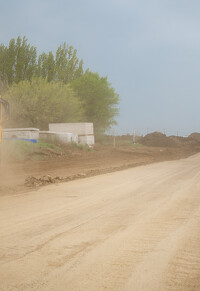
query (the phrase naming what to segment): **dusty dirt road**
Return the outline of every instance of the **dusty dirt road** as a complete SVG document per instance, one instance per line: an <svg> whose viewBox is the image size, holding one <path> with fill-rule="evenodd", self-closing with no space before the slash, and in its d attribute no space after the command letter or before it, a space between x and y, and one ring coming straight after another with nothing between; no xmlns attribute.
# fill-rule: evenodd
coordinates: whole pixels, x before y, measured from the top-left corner
<svg viewBox="0 0 200 291"><path fill-rule="evenodd" d="M47 186L36 191L20 194L0 197L0 290L85 290L89 291L104 290L182 290L200 290L200 153L188 158L177 161L163 162L74 181L57 185Z"/></svg>

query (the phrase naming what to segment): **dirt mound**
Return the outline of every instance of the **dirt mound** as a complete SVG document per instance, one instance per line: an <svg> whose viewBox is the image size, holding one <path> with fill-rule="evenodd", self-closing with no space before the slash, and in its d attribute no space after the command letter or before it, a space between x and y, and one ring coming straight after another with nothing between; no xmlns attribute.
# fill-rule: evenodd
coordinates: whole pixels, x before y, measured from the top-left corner
<svg viewBox="0 0 200 291"><path fill-rule="evenodd" d="M154 132L149 134L148 134L142 138L141 137L140 143L147 146L158 147L172 147L177 145L176 141L168 137L164 134L160 132Z"/></svg>
<svg viewBox="0 0 200 291"><path fill-rule="evenodd" d="M188 136L188 138L194 140L198 142L200 142L200 133L196 132L193 133Z"/></svg>
<svg viewBox="0 0 200 291"><path fill-rule="evenodd" d="M140 142L142 144L147 146L158 147L172 147L191 146L198 146L200 142L200 133L193 133L189 136L188 137L174 136L167 136L164 134L160 132L154 132L149 134L148 134L141 139Z"/></svg>
<svg viewBox="0 0 200 291"><path fill-rule="evenodd" d="M182 146L180 145L185 145L190 143L190 141L187 137L177 136L169 136L168 138L174 142L178 147L178 145Z"/></svg>

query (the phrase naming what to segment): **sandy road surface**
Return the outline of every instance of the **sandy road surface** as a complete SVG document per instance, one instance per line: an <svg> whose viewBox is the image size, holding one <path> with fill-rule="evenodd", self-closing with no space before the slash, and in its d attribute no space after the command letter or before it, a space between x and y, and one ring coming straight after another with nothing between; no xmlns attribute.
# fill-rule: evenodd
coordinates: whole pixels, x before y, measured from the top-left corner
<svg viewBox="0 0 200 291"><path fill-rule="evenodd" d="M200 154L183 160L159 163L107 174L62 184L49 186L32 192L9 196L0 197L0 290L86 290L90 291L103 290L182 290L200 290Z"/></svg>

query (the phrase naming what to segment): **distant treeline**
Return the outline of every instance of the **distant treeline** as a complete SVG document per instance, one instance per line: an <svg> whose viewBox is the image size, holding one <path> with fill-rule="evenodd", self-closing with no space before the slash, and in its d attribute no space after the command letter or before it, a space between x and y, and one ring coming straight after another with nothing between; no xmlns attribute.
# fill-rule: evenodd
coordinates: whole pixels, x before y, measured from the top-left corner
<svg viewBox="0 0 200 291"><path fill-rule="evenodd" d="M98 73L94 73L89 70L83 71L83 61L77 57L77 50L65 43L59 46L55 55L51 51L48 53L43 53L38 56L36 47L30 45L26 37L15 39L11 39L8 46L0 44L0 94L11 103L11 115L10 126L32 126L47 129L49 122L93 122L97 133L102 133L115 123L114 117L118 114L118 107L119 97L111 86L106 77L100 77Z"/></svg>

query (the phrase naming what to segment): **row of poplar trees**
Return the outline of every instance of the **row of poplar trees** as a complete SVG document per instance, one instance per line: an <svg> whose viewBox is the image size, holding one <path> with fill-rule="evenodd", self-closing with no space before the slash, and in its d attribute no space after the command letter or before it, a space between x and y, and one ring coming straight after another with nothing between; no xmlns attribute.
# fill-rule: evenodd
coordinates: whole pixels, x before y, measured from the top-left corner
<svg viewBox="0 0 200 291"><path fill-rule="evenodd" d="M108 81L106 77L100 77L98 73L93 73L88 69L84 72L83 65L83 61L77 57L77 50L65 43L59 46L55 55L51 52L47 53L44 52L38 56L36 47L30 45L25 37L23 38L19 37L16 39L11 39L8 46L0 44L0 93L4 98L10 102L11 110L11 118L9 122L9 126L22 127L36 127L42 129L48 129L48 123L57 122L93 122L96 134L102 134L111 126L116 123L115 118L118 113L118 109L119 97Z"/></svg>

